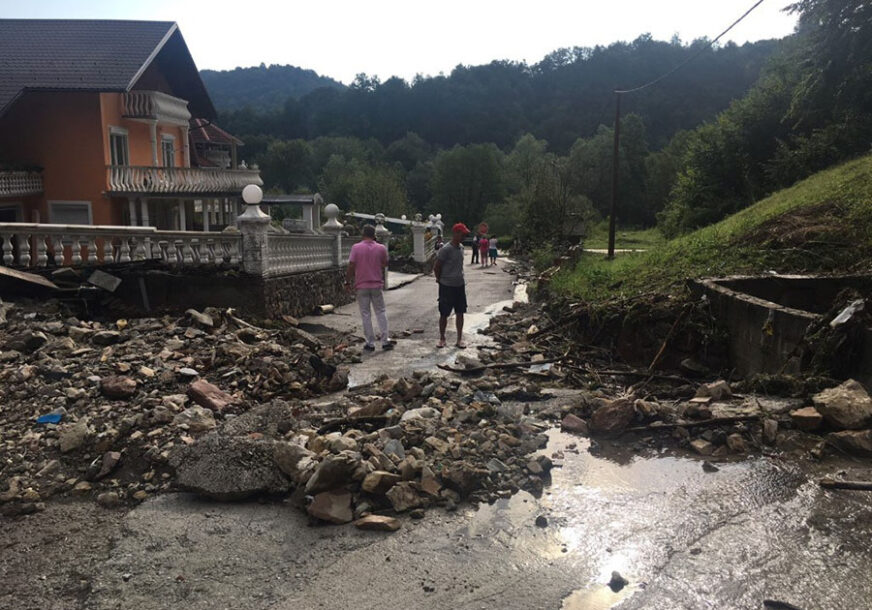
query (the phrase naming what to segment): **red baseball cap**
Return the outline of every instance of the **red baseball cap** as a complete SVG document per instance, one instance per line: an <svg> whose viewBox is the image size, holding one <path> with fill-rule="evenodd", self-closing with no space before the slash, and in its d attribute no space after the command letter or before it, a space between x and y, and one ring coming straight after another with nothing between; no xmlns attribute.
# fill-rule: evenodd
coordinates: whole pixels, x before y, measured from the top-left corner
<svg viewBox="0 0 872 610"><path fill-rule="evenodd" d="M455 224L454 224L452 228L452 232L460 232L464 234L469 234L471 231L467 228L465 224L460 222Z"/></svg>

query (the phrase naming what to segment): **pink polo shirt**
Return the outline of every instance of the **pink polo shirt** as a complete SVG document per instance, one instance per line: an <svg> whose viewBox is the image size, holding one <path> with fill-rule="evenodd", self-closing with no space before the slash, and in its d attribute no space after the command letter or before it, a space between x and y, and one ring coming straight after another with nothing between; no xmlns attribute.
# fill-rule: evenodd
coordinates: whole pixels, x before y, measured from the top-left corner
<svg viewBox="0 0 872 610"><path fill-rule="evenodd" d="M365 239L352 246L349 258L349 263L355 263L355 289L367 289L382 288L384 284L383 268L388 265L388 252L385 246L369 239Z"/></svg>

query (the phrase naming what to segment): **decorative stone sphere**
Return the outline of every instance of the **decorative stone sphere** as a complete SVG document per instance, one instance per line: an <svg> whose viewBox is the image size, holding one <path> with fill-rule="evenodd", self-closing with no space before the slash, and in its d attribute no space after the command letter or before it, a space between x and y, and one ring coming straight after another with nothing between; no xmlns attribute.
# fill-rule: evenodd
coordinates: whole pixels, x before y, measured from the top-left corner
<svg viewBox="0 0 872 610"><path fill-rule="evenodd" d="M263 191L258 185L250 184L243 188L242 193L242 197L245 203L251 205L255 205L260 204L263 198Z"/></svg>
<svg viewBox="0 0 872 610"><path fill-rule="evenodd" d="M337 205L333 203L329 203L331 204L326 205L324 209L325 216L329 218L336 218L339 214L339 209Z"/></svg>

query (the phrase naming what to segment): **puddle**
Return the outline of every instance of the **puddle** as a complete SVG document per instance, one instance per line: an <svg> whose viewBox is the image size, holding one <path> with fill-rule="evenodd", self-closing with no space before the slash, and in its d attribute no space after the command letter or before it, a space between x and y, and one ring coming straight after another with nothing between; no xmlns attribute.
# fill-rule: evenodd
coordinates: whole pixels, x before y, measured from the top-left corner
<svg viewBox="0 0 872 610"><path fill-rule="evenodd" d="M615 592L605 585L580 589L575 591L564 599L561 606L561 610L606 610L610 609L634 593L636 589L634 587L626 586L618 592Z"/></svg>

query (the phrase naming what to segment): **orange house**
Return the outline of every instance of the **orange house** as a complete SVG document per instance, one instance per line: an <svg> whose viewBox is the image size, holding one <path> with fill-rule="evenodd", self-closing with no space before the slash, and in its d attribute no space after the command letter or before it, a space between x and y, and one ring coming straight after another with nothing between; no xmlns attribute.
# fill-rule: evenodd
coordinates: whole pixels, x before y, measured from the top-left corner
<svg viewBox="0 0 872 610"><path fill-rule="evenodd" d="M57 224L153 226L170 230L219 230L235 222L243 186L262 183L257 170L236 162L241 141L214 125L216 112L176 23L165 22L70 20L6 20L0 22L0 222L36 222Z"/></svg>

